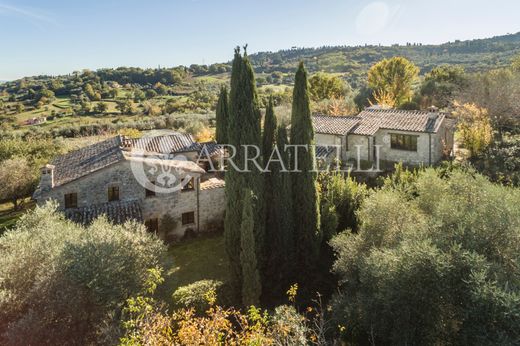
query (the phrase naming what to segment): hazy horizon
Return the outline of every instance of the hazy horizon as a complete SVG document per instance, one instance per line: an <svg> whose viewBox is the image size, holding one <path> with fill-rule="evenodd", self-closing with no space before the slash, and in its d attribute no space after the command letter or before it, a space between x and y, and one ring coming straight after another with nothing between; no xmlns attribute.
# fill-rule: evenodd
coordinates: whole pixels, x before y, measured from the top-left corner
<svg viewBox="0 0 520 346"><path fill-rule="evenodd" d="M365 1L341 0L329 0L325 4L309 0L263 1L244 2L234 0L218 3L209 0L129 2L122 3L112 0L101 3L73 3L62 0L52 0L42 4L35 0L24 0L14 3L0 0L0 31L8 33L1 40L4 51L0 58L0 80L12 80L27 76L67 74L77 70L107 68L126 66L149 68L196 64L207 64L230 61L235 45L248 44L249 53L304 47L375 44L385 45L412 43L437 44L459 40L486 38L520 32L516 14L520 12L520 2L509 0L491 2L480 0L463 0L453 3L447 0L440 0L435 3L419 3L409 0Z"/></svg>

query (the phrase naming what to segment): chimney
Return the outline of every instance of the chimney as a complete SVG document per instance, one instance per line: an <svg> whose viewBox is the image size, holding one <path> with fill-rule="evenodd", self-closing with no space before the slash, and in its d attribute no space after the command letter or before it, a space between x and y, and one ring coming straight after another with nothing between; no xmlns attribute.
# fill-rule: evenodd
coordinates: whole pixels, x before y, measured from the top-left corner
<svg viewBox="0 0 520 346"><path fill-rule="evenodd" d="M124 151L131 151L132 147L131 141L130 140L127 136L121 135L119 135L119 137L121 145L121 149Z"/></svg>
<svg viewBox="0 0 520 346"><path fill-rule="evenodd" d="M55 166L50 164L48 164L41 168L41 170L40 187L38 188L42 191L47 191L51 190L54 186L54 172Z"/></svg>
<svg viewBox="0 0 520 346"><path fill-rule="evenodd" d="M436 120L438 116L438 108L432 105L428 109L429 114L428 115L429 119Z"/></svg>

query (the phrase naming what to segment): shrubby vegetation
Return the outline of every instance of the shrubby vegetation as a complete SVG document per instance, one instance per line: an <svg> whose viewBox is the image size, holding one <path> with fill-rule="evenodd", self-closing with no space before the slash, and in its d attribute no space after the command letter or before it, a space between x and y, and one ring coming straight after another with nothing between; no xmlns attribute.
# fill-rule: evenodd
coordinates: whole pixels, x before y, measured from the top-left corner
<svg viewBox="0 0 520 346"><path fill-rule="evenodd" d="M493 143L480 153L472 157L470 161L478 171L490 178L493 181L507 185L520 186L520 137L516 135L506 135L502 141Z"/></svg>
<svg viewBox="0 0 520 346"><path fill-rule="evenodd" d="M456 170L446 171L428 169L410 176L409 183L395 185L387 184L380 190L372 193L358 212L360 227L358 233L342 233L333 239L332 244L338 256L333 269L340 276L341 292L334 300L333 313L338 322L345 327L344 338L354 343L399 344L516 344L520 339L518 331L520 307L519 255L520 213L520 191L492 184L478 174Z"/></svg>
<svg viewBox="0 0 520 346"><path fill-rule="evenodd" d="M164 248L162 242L145 231L144 226L136 223L114 226L102 218L85 228L64 219L63 215L57 212L54 205L49 204L24 215L13 230L6 232L0 239L2 254L0 258L0 328L3 344L11 345L30 344L69 344L112 343L118 335L118 325L122 307L126 299L143 291L149 274L149 270L160 266Z"/></svg>
<svg viewBox="0 0 520 346"><path fill-rule="evenodd" d="M225 308L215 304L217 297L214 290L209 289L204 294L208 307L201 316L192 308L181 309L169 314L163 304L154 299L152 295L155 286L162 281L160 277L153 280L147 293L129 299L123 314L125 318L123 325L125 333L121 340L121 345L172 345L273 345L325 345L325 328L322 312L310 309L308 314L300 314L293 305L283 305L276 308L272 313L253 306L249 307L245 312L232 308ZM292 288L289 298L294 301L297 288Z"/></svg>

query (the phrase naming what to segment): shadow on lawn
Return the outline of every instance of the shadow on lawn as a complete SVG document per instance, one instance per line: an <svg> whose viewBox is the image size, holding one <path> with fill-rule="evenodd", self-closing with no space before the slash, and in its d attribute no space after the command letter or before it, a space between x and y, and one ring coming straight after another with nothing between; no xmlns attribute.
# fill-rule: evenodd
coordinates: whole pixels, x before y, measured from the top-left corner
<svg viewBox="0 0 520 346"><path fill-rule="evenodd" d="M229 264L225 250L224 237L222 233L214 233L187 240L169 247L167 262L164 269L163 275L165 282L158 288L157 295L164 301L171 305L172 301L171 296L176 289L182 286L188 285L201 280L217 280L225 283L229 281Z"/></svg>

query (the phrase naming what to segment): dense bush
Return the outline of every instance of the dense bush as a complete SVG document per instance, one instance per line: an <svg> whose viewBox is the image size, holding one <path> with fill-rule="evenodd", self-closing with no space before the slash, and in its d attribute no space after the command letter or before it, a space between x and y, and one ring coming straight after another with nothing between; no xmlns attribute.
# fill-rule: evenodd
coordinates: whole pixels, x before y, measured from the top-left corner
<svg viewBox="0 0 520 346"><path fill-rule="evenodd" d="M502 141L494 143L483 152L471 159L471 161L478 171L487 176L492 180L504 184L509 185L520 186L520 136L515 136L507 137Z"/></svg>
<svg viewBox="0 0 520 346"><path fill-rule="evenodd" d="M231 345L325 345L323 314L321 310L308 309L308 314L300 314L294 306L286 305L277 307L272 314L252 306L246 311L242 311L231 308L227 309L216 304L217 296L215 291L210 290L205 293L205 298L208 308L201 313L191 308L183 308L176 310L172 313L168 313L164 305L153 298L154 289L150 289L146 294L128 299L127 305L123 311L124 322L123 323L124 335L120 340L121 345ZM158 276L158 283L163 280Z"/></svg>
<svg viewBox="0 0 520 346"><path fill-rule="evenodd" d="M322 196L321 197L322 205L327 205L335 210L337 217L337 227L331 235L348 229L356 231L358 224L356 212L361 206L363 201L368 194L368 189L366 185L355 181L351 176L345 176L341 173L324 173L320 175L320 180Z"/></svg>
<svg viewBox="0 0 520 346"><path fill-rule="evenodd" d="M180 287L173 293L172 297L174 305L179 308L192 308L199 313L204 313L210 306L208 299L208 295L214 292L219 296L220 290L223 284L222 282L213 280L200 280L189 285Z"/></svg>
<svg viewBox="0 0 520 346"><path fill-rule="evenodd" d="M346 327L344 337L356 343L433 345L438 344L518 344L520 340L520 270L520 191L491 183L477 173L428 169L409 180L410 188L393 188L388 186L373 193L364 203L358 214L361 224L358 234L344 233L333 239L332 244L338 255L333 269L341 278L341 293L336 296L333 311L338 323Z"/></svg>
<svg viewBox="0 0 520 346"><path fill-rule="evenodd" d="M25 215L13 230L7 232L0 239L2 254L0 258L0 331L2 338L0 343L10 345L80 345L100 343L102 338L117 336L117 327L121 308L127 298L144 290L149 269L159 266L164 247L160 241L145 231L141 224L129 223L122 226L115 226L102 219L96 221L86 229L66 220L54 210L55 206L50 204Z"/></svg>

